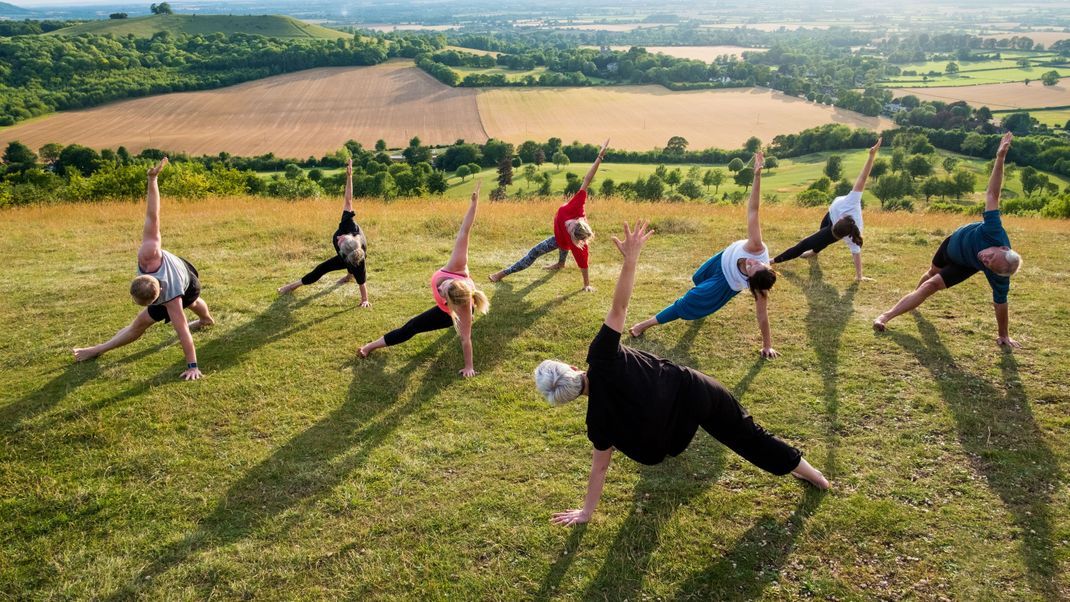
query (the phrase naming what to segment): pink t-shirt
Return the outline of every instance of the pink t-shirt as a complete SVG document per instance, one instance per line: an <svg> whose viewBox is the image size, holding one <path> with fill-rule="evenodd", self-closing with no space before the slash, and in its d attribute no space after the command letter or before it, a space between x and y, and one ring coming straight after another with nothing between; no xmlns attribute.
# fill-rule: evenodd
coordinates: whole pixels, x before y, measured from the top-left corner
<svg viewBox="0 0 1070 602"><path fill-rule="evenodd" d="M471 280L468 274L462 274L448 271L444 269L440 269L431 276L430 285L436 305L445 313L451 314L447 301L442 295L439 289L441 282L446 279L459 279Z"/></svg>

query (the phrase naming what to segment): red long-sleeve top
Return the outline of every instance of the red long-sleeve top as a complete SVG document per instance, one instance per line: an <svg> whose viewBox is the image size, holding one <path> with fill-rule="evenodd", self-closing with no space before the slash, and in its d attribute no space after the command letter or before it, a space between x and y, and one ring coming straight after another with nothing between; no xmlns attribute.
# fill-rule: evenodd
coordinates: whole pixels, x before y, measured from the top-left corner
<svg viewBox="0 0 1070 602"><path fill-rule="evenodd" d="M588 246L576 247L565 225L567 220L585 217L585 202L587 198L587 190L580 190L566 203L557 210L554 220L554 235L559 248L571 252L578 267L584 269L588 268Z"/></svg>

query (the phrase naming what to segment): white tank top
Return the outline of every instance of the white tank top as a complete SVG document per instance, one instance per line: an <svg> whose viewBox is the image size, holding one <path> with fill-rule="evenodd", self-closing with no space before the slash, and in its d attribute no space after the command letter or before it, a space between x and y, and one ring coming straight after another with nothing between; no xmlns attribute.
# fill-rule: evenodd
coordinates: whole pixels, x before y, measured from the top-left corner
<svg viewBox="0 0 1070 602"><path fill-rule="evenodd" d="M767 246L763 245L763 251L757 254L748 252L744 248L748 241L745 239L734 242L722 251L721 266L726 282L732 290L739 292L748 287L748 278L739 270L738 261L745 258L751 258L767 264L770 260Z"/></svg>
<svg viewBox="0 0 1070 602"><path fill-rule="evenodd" d="M190 275L186 264L178 257L165 250L161 250L161 266L154 272L145 272L138 265L138 274L152 276L159 281L161 289L159 297L150 305L161 305L183 294L190 283Z"/></svg>
<svg viewBox="0 0 1070 602"><path fill-rule="evenodd" d="M846 195L838 197L830 204L828 211L830 220L833 225L846 215L852 216L861 234L863 230L862 205L861 205L862 193L853 191ZM852 241L849 236L842 239L853 254L861 253L861 248Z"/></svg>

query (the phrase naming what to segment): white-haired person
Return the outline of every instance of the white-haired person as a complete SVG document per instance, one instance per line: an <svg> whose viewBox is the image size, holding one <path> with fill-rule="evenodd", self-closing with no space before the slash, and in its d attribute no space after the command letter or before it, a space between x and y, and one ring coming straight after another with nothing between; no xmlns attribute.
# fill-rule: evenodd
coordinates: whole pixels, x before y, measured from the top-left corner
<svg viewBox="0 0 1070 602"><path fill-rule="evenodd" d="M609 143L608 138L604 143L576 193L568 202L558 208L553 221L553 235L539 243L514 264L489 276L490 282L497 282L509 275L530 267L536 259L555 250L559 251L558 262L545 269L561 269L564 265L568 252L571 251L583 278L583 291L590 292L594 290L590 285L589 274L589 243L594 234L586 219L585 208L588 188L601 164Z"/></svg>
<svg viewBox="0 0 1070 602"><path fill-rule="evenodd" d="M359 354L365 358L374 350L403 343L419 333L434 331L455 326L460 337L464 366L460 373L465 378L475 376L472 341L471 336L475 311L486 314L489 309L489 301L485 293L477 289L468 272L468 250L470 234L476 215L480 185L477 181L475 190L472 194L469 208L461 224L450 259L447 264L432 275L430 285L435 304L428 310L412 318L403 326L360 348Z"/></svg>
<svg viewBox="0 0 1070 602"><path fill-rule="evenodd" d="M756 315L762 338L761 357L776 358L778 353L772 346L768 315L768 292L776 283L777 273L771 267L768 249L763 241L759 215L761 176L764 160L763 153L757 152L753 159L754 178L748 203L747 218L748 237L734 242L703 263L692 276L694 286L682 296L654 316L636 324L629 329L631 336L638 337L651 327L668 323L678 319L695 320L711 315L720 309L742 290L749 289L755 301Z"/></svg>
<svg viewBox="0 0 1070 602"><path fill-rule="evenodd" d="M1009 336L1007 296L1010 288L1010 277L1020 269L1021 257L1012 249L1008 235L1002 224L999 206L1005 160L1014 136L1008 131L1000 141L986 193L986 203L982 221L961 226L941 243L932 260L932 265L922 277L916 289L904 297L893 307L876 318L872 327L879 332L885 330L889 321L900 315L916 308L938 291L955 286L980 271L984 272L992 291L998 332L996 341L999 346L1019 348L1020 344Z"/></svg>
<svg viewBox="0 0 1070 602"><path fill-rule="evenodd" d="M583 507L553 514L552 522L563 526L588 522L597 506L613 451L618 450L634 460L647 465L659 464L667 456L676 456L686 449L700 426L718 440L756 466L777 475L792 474L824 490L830 485L823 475L803 458L801 452L761 428L723 385L703 373L620 343L641 249L652 233L642 221L632 230L625 224L623 241L614 237L613 241L624 257L611 308L600 330L588 348L588 370L584 371L555 360L545 360L534 372L536 388L556 407L584 395L588 396L586 420L588 437L594 448L588 487Z"/></svg>
<svg viewBox="0 0 1070 602"><path fill-rule="evenodd" d="M361 229L354 219L353 203L352 159L349 159L346 166L346 178L343 209L339 225L332 237L332 243L336 252L333 256L321 263L299 280L287 284L277 289L280 294L289 293L301 286L315 283L324 275L332 271L345 270L349 273L337 283L341 285L353 279L358 284L361 296L360 307L371 307L366 284L366 254L367 250L366 239Z"/></svg>
<svg viewBox="0 0 1070 602"><path fill-rule="evenodd" d="M145 307L131 323L106 342L92 347L73 349L75 360L82 361L94 358L108 351L135 341L153 324L160 321L171 322L184 352L187 366L180 376L186 380L196 380L202 377L191 332L214 323L207 305L200 295L199 273L192 264L162 248L160 229L160 195L157 178L169 161L165 156L158 164L147 171L147 208L141 243L137 256L138 275L131 283L130 293L135 303ZM187 307L199 318L188 324L184 311Z"/></svg>
<svg viewBox="0 0 1070 602"><path fill-rule="evenodd" d="M864 280L862 264L863 224L861 199L866 183L873 166L876 155L882 143L882 138L878 138L874 146L869 149L868 157L850 192L833 200L821 222L818 231L773 258L772 265L780 264L799 257L807 258L814 256L838 240L843 240L851 253L858 283Z"/></svg>

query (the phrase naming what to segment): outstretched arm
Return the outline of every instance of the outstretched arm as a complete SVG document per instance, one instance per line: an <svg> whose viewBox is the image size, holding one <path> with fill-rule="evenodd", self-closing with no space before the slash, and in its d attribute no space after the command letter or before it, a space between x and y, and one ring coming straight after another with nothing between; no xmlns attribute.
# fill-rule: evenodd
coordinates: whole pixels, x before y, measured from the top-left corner
<svg viewBox="0 0 1070 602"><path fill-rule="evenodd" d="M586 191L592 181L602 162L609 143L609 139L607 139L602 146L596 158L585 177L582 183L580 190Z"/></svg>
<svg viewBox="0 0 1070 602"><path fill-rule="evenodd" d="M197 364L197 357L195 347L185 314L183 310L181 297L176 297L164 305L184 352L187 368L180 376L185 380L195 380L201 378L202 374Z"/></svg>
<svg viewBox="0 0 1070 602"><path fill-rule="evenodd" d="M465 378L475 376L473 349L471 338L472 325L473 321L472 310L470 305L466 305L458 315L458 321L457 328L461 344L464 366L460 373Z"/></svg>
<svg viewBox="0 0 1070 602"><path fill-rule="evenodd" d="M352 158L350 158L347 163L346 168L346 181L345 186L343 211L348 212L353 212L353 207L352 203L353 199L353 175Z"/></svg>
<svg viewBox="0 0 1070 602"><path fill-rule="evenodd" d="M162 248L160 228L160 194L157 179L158 175L168 163L168 158L164 157L158 164L147 171L147 206L143 232L142 244L138 254L139 262L158 257Z"/></svg>
<svg viewBox="0 0 1070 602"><path fill-rule="evenodd" d="M604 486L605 477L612 458L613 448L606 450L593 450L591 471L583 508L569 510L562 512L555 513L551 520L555 525L569 526L588 522L596 509Z"/></svg>
<svg viewBox="0 0 1070 602"><path fill-rule="evenodd" d="M1021 344L1016 341L1009 336L1009 312L1007 303L994 303L994 307L997 324L998 333L997 338L997 344L1002 347L1015 348L1021 348Z"/></svg>
<svg viewBox="0 0 1070 602"><path fill-rule="evenodd" d="M627 309L634 286L637 264L642 248L653 233L653 229L648 231L646 221L639 220L634 229L629 228L628 224L624 223L624 240L613 237L613 242L624 257L623 263L614 294L612 306L605 320L605 324L617 332L623 332L627 314Z"/></svg>
<svg viewBox="0 0 1070 602"><path fill-rule="evenodd" d="M445 268L448 271L460 273L464 273L467 269L468 249L470 233L472 227L475 219L481 183L477 182L474 192L472 194L469 208L460 227L451 256Z"/></svg>
<svg viewBox="0 0 1070 602"><path fill-rule="evenodd" d="M852 190L855 192L863 192L868 178L874 163L875 158L882 143L882 139L880 136L874 146L869 149L869 154L866 162L856 181Z"/></svg>
<svg viewBox="0 0 1070 602"><path fill-rule="evenodd" d="M761 352L761 357L770 359L778 357L779 353L772 347L771 334L768 317L768 297L761 295L755 296L756 308L756 314L763 342Z"/></svg>
<svg viewBox="0 0 1070 602"><path fill-rule="evenodd" d="M1012 132L1007 132L1003 137L1000 142L993 165L992 172L986 192L986 202L985 211L989 211L999 209L1000 196L1002 187L1005 158L1010 148L1013 137Z"/></svg>
<svg viewBox="0 0 1070 602"><path fill-rule="evenodd" d="M748 242L745 248L750 252L760 252L763 247L762 236L759 216L761 171L764 166L764 154L760 151L754 154L754 177L750 197L748 203Z"/></svg>

